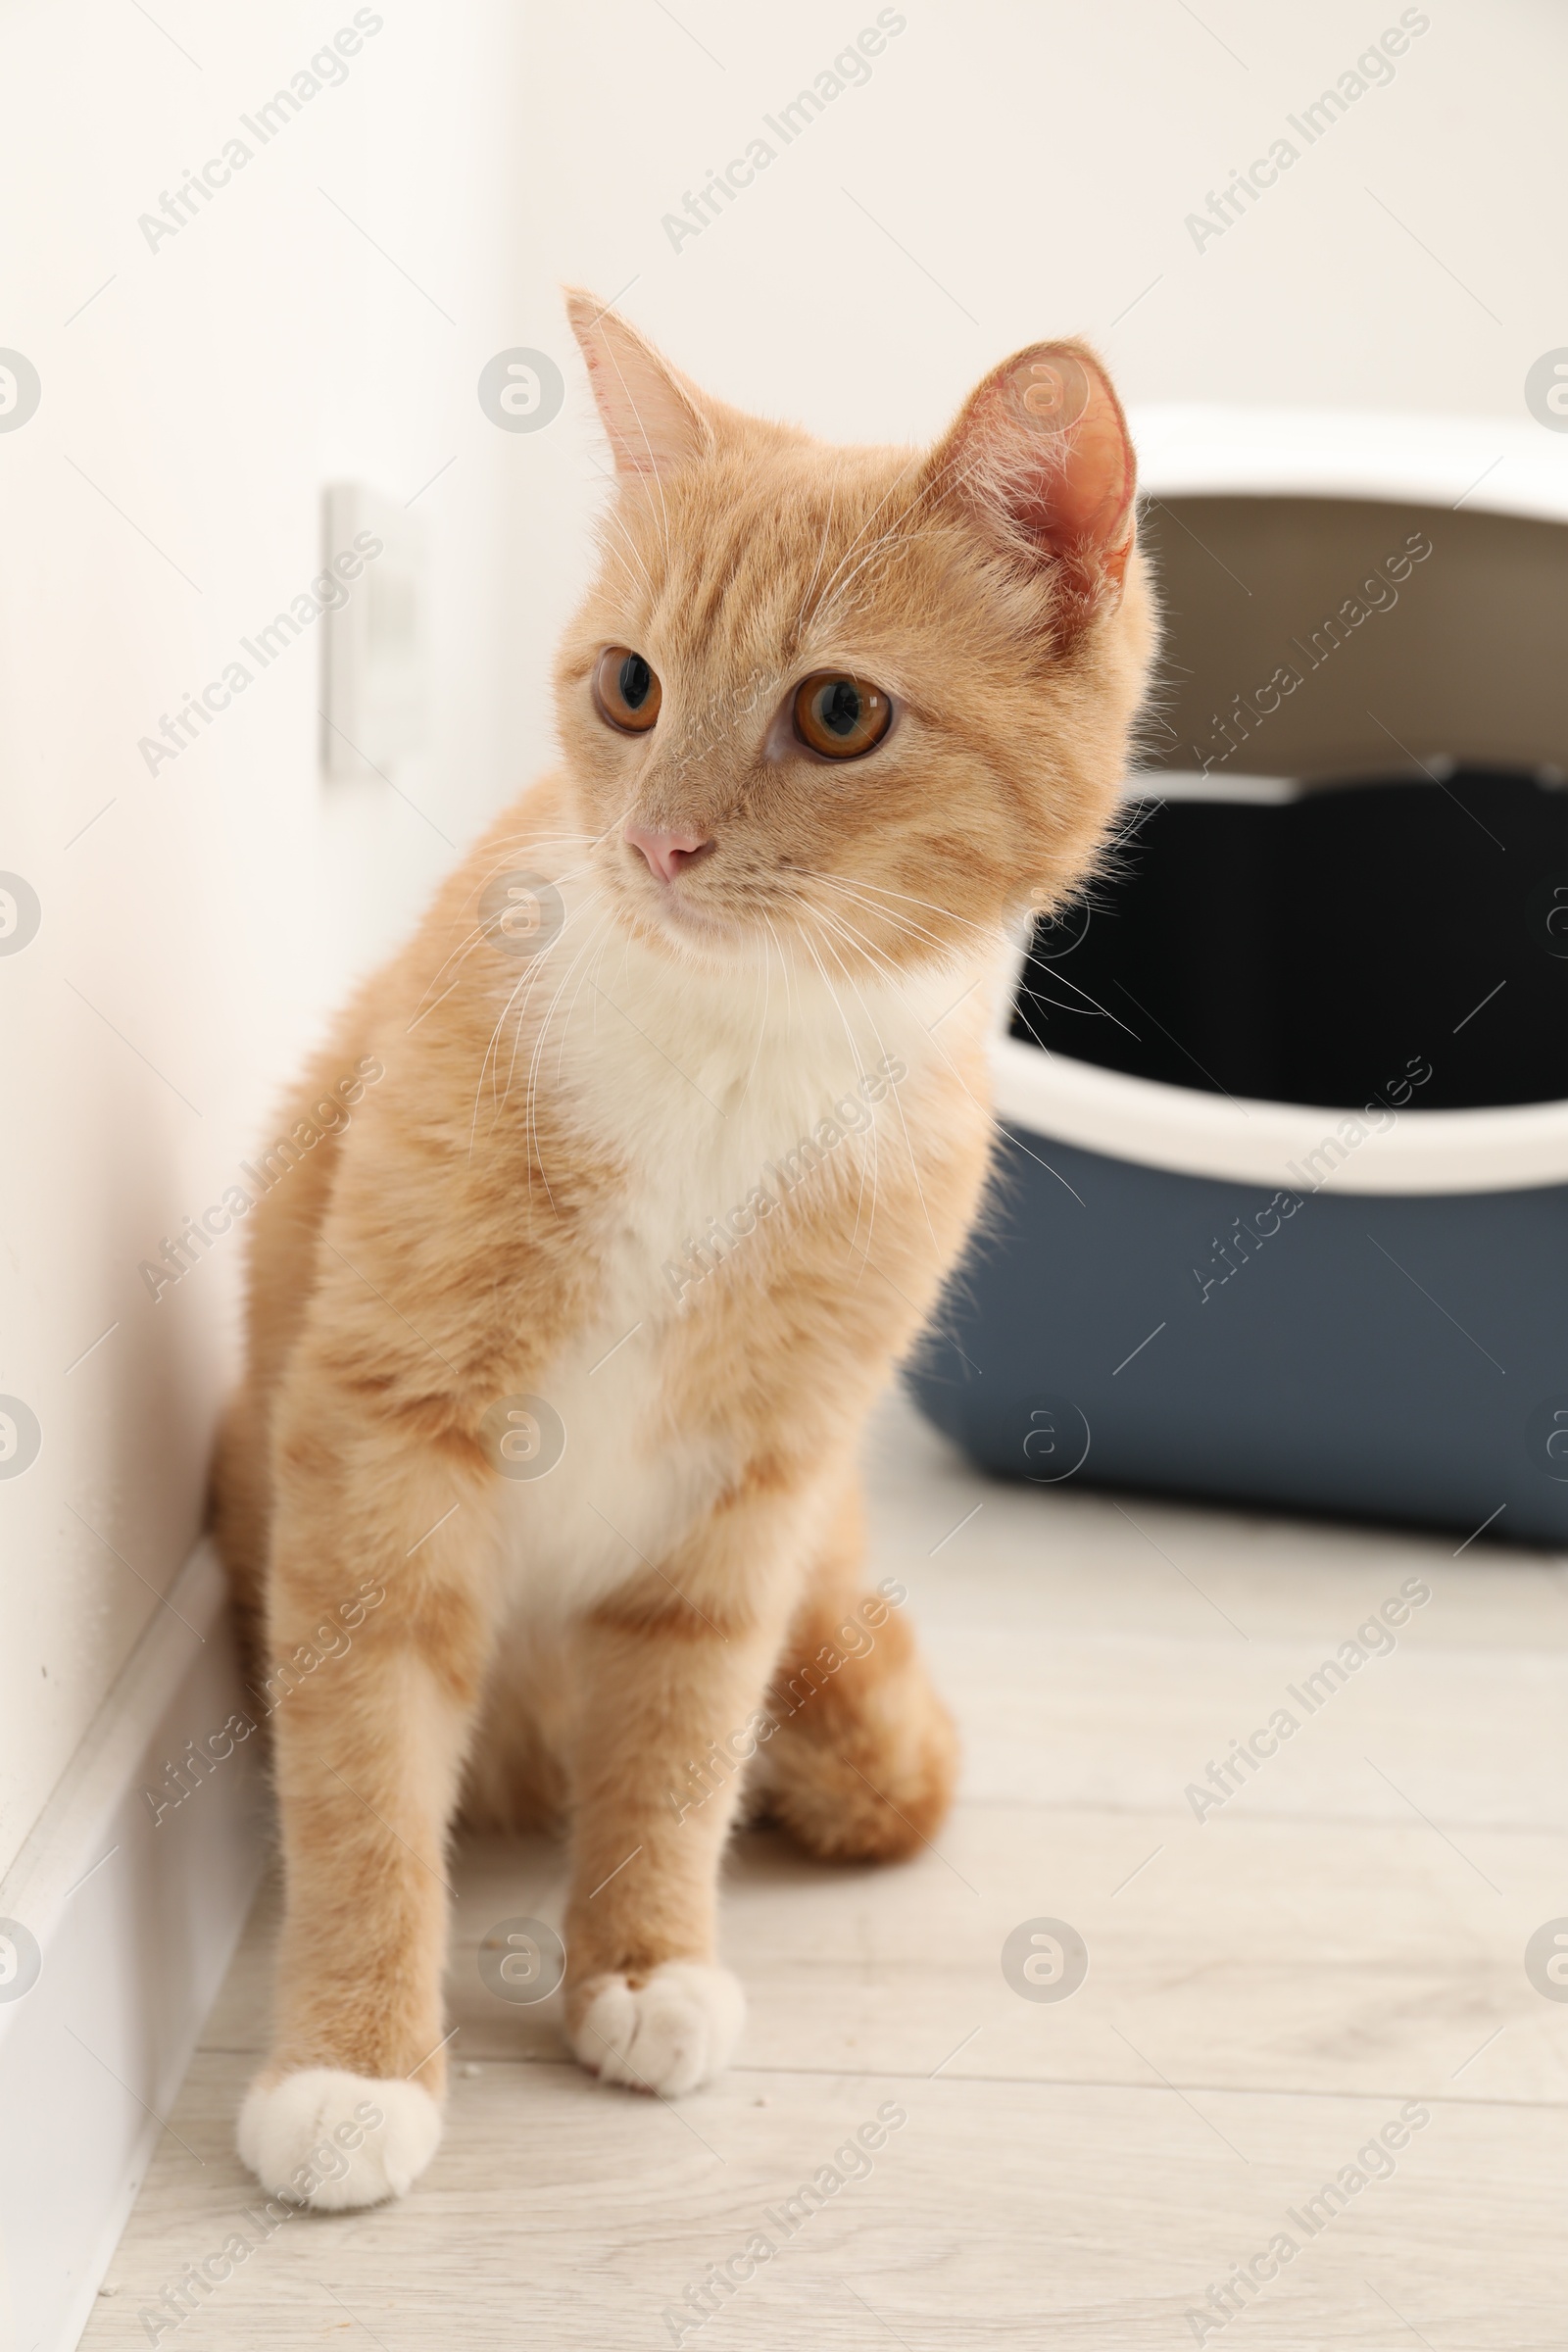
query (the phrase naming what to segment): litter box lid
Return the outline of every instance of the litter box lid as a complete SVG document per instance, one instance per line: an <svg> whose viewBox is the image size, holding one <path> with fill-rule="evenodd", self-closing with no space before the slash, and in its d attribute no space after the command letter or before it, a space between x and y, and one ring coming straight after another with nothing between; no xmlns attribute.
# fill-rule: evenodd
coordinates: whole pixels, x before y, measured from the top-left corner
<svg viewBox="0 0 1568 2352"><path fill-rule="evenodd" d="M1396 412L1277 408L1200 404L1149 404L1130 411L1142 494L1149 497L1314 497L1426 505L1568 522L1568 430L1555 432L1532 420Z"/></svg>
<svg viewBox="0 0 1568 2352"><path fill-rule="evenodd" d="M1129 1075L1049 1053L1006 1034L1014 990L1003 998L991 1045L996 1109L1004 1123L1138 1164L1217 1180L1373 1195L1487 1194L1568 1183L1568 1102L1362 1116L1337 1107L1232 1098ZM1316 500L1438 508L1568 524L1568 438L1532 420L1401 413L1179 404L1142 407L1131 414L1143 495L1157 499ZM1227 790L1218 770L1208 783L1216 799Z"/></svg>

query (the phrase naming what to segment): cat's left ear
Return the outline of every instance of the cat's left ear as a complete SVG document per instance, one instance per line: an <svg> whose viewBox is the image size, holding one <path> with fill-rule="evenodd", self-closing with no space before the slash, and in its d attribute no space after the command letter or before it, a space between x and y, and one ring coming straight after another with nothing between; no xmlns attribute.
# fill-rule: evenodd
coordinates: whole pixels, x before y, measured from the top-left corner
<svg viewBox="0 0 1568 2352"><path fill-rule="evenodd" d="M636 328L579 289L565 290L568 318L586 362L597 406L612 449L618 474L658 476L710 455L715 443L704 397Z"/></svg>
<svg viewBox="0 0 1568 2352"><path fill-rule="evenodd" d="M1077 594L1099 607L1118 602L1136 536L1134 455L1123 411L1106 372L1092 350L1077 341L1028 346L1002 364L976 388L932 461L934 489L961 501L994 540L1026 562L1052 561L1064 566Z"/></svg>

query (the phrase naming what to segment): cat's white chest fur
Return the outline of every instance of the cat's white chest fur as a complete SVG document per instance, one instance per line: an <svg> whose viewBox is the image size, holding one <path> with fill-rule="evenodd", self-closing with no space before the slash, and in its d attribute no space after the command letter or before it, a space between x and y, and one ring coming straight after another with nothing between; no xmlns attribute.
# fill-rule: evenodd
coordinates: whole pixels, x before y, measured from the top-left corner
<svg viewBox="0 0 1568 2352"><path fill-rule="evenodd" d="M601 1264L600 1308L593 1323L574 1333L541 1376L538 1390L565 1429L564 1450L546 1475L509 1480L503 1503L504 1577L514 1608L551 1614L577 1611L664 1557L739 1468L708 1433L672 1427L662 1409L664 1358L684 1306L704 1282L734 1278L712 1246L714 1222L730 1255L767 1247L763 1221L748 1224L747 1205L759 1191L778 1197L804 1164L801 1144L852 1166L869 1206L879 1159L919 1157L919 1119L930 1117L932 1090L952 1067L941 1016L971 992L981 1018L987 991L970 970L856 989L760 975L755 989L688 973L662 956L636 950L607 961L601 979L552 1030L541 1063L578 1122L627 1169Z"/></svg>

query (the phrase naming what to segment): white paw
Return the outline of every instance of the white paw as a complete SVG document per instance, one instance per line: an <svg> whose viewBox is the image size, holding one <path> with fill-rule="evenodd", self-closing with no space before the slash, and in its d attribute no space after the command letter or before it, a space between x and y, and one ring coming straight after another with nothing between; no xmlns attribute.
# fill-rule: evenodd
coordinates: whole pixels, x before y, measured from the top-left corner
<svg viewBox="0 0 1568 2352"><path fill-rule="evenodd" d="M600 1979L572 2036L573 2050L583 2066L606 2081L668 2096L679 2095L713 2078L729 2060L745 2019L745 1999L739 1981L727 1970L698 1962L674 1961L662 1964L637 1987L618 1975Z"/></svg>
<svg viewBox="0 0 1568 2352"><path fill-rule="evenodd" d="M327 2067L297 2071L274 2082L254 2082L242 2103L236 2134L239 2155L272 2195L322 2212L358 2209L405 2193L430 2161L441 2139L441 2111L423 2087L403 2079L377 2080Z"/></svg>

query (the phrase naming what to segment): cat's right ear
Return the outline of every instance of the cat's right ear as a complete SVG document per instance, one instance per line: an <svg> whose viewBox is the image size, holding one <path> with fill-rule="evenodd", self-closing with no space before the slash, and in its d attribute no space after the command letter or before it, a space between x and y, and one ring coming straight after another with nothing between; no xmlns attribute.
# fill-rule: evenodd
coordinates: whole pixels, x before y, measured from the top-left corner
<svg viewBox="0 0 1568 2352"><path fill-rule="evenodd" d="M1033 345L1013 355L978 385L932 459L932 485L938 496L957 500L994 542L1025 565L1058 565L1077 600L1096 608L1118 602L1135 538L1135 462L1124 415L1108 376L1093 351L1079 342Z"/></svg>
<svg viewBox="0 0 1568 2352"><path fill-rule="evenodd" d="M618 474L658 476L707 457L714 447L714 435L702 395L633 326L578 288L565 290L567 315L585 361L599 413L612 446Z"/></svg>

